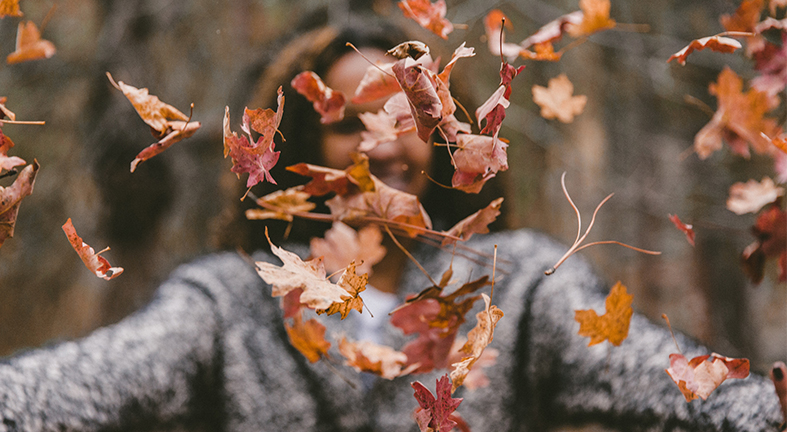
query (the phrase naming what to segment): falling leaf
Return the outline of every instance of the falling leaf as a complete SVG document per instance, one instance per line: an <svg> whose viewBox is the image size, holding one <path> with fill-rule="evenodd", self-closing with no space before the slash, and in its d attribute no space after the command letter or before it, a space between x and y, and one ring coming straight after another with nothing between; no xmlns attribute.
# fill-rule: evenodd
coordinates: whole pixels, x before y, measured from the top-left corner
<svg viewBox="0 0 787 432"><path fill-rule="evenodd" d="M319 308L315 311L319 314L325 313L328 315L332 315L336 313L340 313L341 319L345 319L351 310L355 310L362 314L363 302L359 294L366 289L368 278L367 274L357 275L356 270L355 261L352 261L343 272L337 285L346 291L342 296L342 301L332 303L328 308L322 309Z"/></svg>
<svg viewBox="0 0 787 432"><path fill-rule="evenodd" d="M764 0L743 0L734 15L723 15L720 20L722 25L727 31L748 32L753 32L755 25L760 21L760 13L764 6Z"/></svg>
<svg viewBox="0 0 787 432"><path fill-rule="evenodd" d="M372 274L372 266L380 262L387 252L385 247L381 245L382 234L379 228L373 225L367 225L357 231L341 222L334 222L332 228L325 233L324 239L314 238L310 242L312 256L323 256L327 272L334 272L346 267L350 261L362 262L356 270L360 273Z"/></svg>
<svg viewBox="0 0 787 432"><path fill-rule="evenodd" d="M745 271L749 277L755 284L760 282L763 278L766 259L776 257L778 262L780 283L787 280L787 212L783 211L777 202L769 205L759 215L752 229L756 241L745 248L742 255Z"/></svg>
<svg viewBox="0 0 787 432"><path fill-rule="evenodd" d="M746 183L738 182L732 185L729 190L729 197L726 204L729 210L739 215L758 212L762 207L775 201L786 192L784 188L776 186L772 179L764 177L761 182L750 180Z"/></svg>
<svg viewBox="0 0 787 432"><path fill-rule="evenodd" d="M166 135L171 128L170 121L173 120L188 121L189 117L174 107L161 101L156 95L150 95L147 88L136 88L126 84L122 81L115 81L108 71L106 74L112 85L126 96L140 116L142 120L154 130L158 132L159 137Z"/></svg>
<svg viewBox="0 0 787 432"><path fill-rule="evenodd" d="M671 56L667 61L668 63L675 59L682 65L685 65L687 56L695 51L707 49L718 52L725 53L731 53L743 46L736 40L731 38L719 36L718 35L694 40L688 45Z"/></svg>
<svg viewBox="0 0 787 432"><path fill-rule="evenodd" d="M436 397L422 384L417 381L411 384L415 392L414 395L419 405L414 414L421 432L449 432L457 423L450 417L461 403L462 398L451 398L451 384L447 374L436 380Z"/></svg>
<svg viewBox="0 0 787 432"><path fill-rule="evenodd" d="M248 209L245 213L246 218L250 220L279 219L277 220L293 221L293 213L308 212L312 210L316 207L315 203L307 201L311 196L309 193L304 192L302 186L297 186L282 190L278 190L259 199L255 202L263 208L261 209Z"/></svg>
<svg viewBox="0 0 787 432"><path fill-rule="evenodd" d="M746 378L749 374L749 359L735 359L721 356L714 353L710 355L697 356L689 361L681 354L670 354L670 366L666 371L677 385L688 402L699 397L704 400L725 380L729 378Z"/></svg>
<svg viewBox="0 0 787 432"><path fill-rule="evenodd" d="M201 126L201 122L193 122L169 121L171 131L163 138L156 143L152 144L140 152L131 163L130 172L134 172L138 164L151 158L161 153L172 145L184 139L192 136Z"/></svg>
<svg viewBox="0 0 787 432"><path fill-rule="evenodd" d="M353 97L351 101L356 104L360 104L369 102L389 96L401 91L397 81L393 75L392 67L393 63L370 65L367 69L361 81L356 89Z"/></svg>
<svg viewBox="0 0 787 432"><path fill-rule="evenodd" d="M430 50L428 46L422 42L418 41L407 41L399 44L387 51L386 54L401 60L409 57L414 60L418 60L423 57L429 54Z"/></svg>
<svg viewBox="0 0 787 432"><path fill-rule="evenodd" d="M345 98L343 94L328 87L316 73L309 71L304 71L297 75L291 82L291 86L300 94L306 97L307 100L313 103L313 107L321 116L320 122L323 124L328 124L344 119Z"/></svg>
<svg viewBox="0 0 787 432"><path fill-rule="evenodd" d="M558 42L569 27L574 27L578 26L582 23L584 15L582 11L576 11L571 13L561 16L543 26L535 33L524 40L520 45L525 49L538 44L545 46L551 46L553 42Z"/></svg>
<svg viewBox="0 0 787 432"><path fill-rule="evenodd" d="M407 362L407 357L404 353L397 351L390 347L373 343L368 341L359 341L355 342L349 341L343 337L339 342L339 351L346 359L346 364L352 367L359 372L364 372L371 373L390 380L410 373L412 367L405 367Z"/></svg>
<svg viewBox="0 0 787 432"><path fill-rule="evenodd" d="M597 32L609 29L614 28L616 24L609 16L611 7L610 0L579 0L579 6L582 12L582 21L578 24L571 24L567 26L566 30L571 36L576 38L590 35Z"/></svg>
<svg viewBox="0 0 787 432"><path fill-rule="evenodd" d="M453 237L458 237L465 241L470 239L473 234L483 234L489 232L488 225L496 220L500 213L500 208L504 199L502 197L494 200L487 206L464 219L445 233L451 237L446 237L441 244L445 246L454 242Z"/></svg>
<svg viewBox="0 0 787 432"><path fill-rule="evenodd" d="M773 119L764 117L766 113L770 111L778 105L778 98L770 96L753 88L743 93L743 80L726 66L719 76L717 82L710 85L709 91L718 98L718 108L710 122L699 131L695 137L694 148L701 160L705 159L721 147L723 139L727 142L732 152L745 157L749 156L748 144L758 153L768 153L772 147L771 140L761 135L772 136L777 135L778 127L777 122Z"/></svg>
<svg viewBox="0 0 787 432"><path fill-rule="evenodd" d="M498 321L503 317L503 313L497 306L491 305L491 298L485 294L481 294L485 304L485 309L476 314L477 323L475 327L469 331L465 345L459 350L468 356L458 362L451 365L454 367L450 374L452 385L452 393L461 385L473 366L480 358L486 347L492 342L495 327Z"/></svg>
<svg viewBox="0 0 787 432"><path fill-rule="evenodd" d="M533 51L527 50L522 50L520 55L525 58L538 61L545 61L558 62L562 57L562 51L555 52L553 44L549 41L544 43L538 43L533 45Z"/></svg>
<svg viewBox="0 0 787 432"><path fill-rule="evenodd" d="M668 215L670 220L674 224L676 228L683 232L686 236L687 240L691 246L695 246L695 233L691 224L685 224L681 221L677 215L672 215Z"/></svg>
<svg viewBox="0 0 787 432"><path fill-rule="evenodd" d="M8 151L15 146L10 138L3 134L2 130L0 128L0 174L4 170L9 170L17 166L24 165L27 163L22 159L15 156L8 156ZM0 98L0 104L4 99L5 98Z"/></svg>
<svg viewBox="0 0 787 432"><path fill-rule="evenodd" d="M15 51L7 56L6 63L11 64L41 59L50 58L56 53L56 49L53 43L47 40L41 38L40 32L35 24L31 21L23 22L19 22L17 34Z"/></svg>
<svg viewBox="0 0 787 432"><path fill-rule="evenodd" d="M475 112L478 122L479 129L483 120L487 121L485 125L481 130L481 134L488 134L494 136L498 135L502 122L505 117L505 110L509 105L509 99L512 91L511 84L512 80L520 73L524 70L525 66L515 68L507 63L502 62L500 73L501 81L498 88L487 101L485 101Z"/></svg>
<svg viewBox="0 0 787 432"><path fill-rule="evenodd" d="M112 267L107 260L99 255L103 252L95 253L93 248L83 242L82 238L78 236L70 218L69 218L62 228L73 248L78 254L87 268L97 276L106 280L110 280L118 276L123 273L124 269L120 267Z"/></svg>
<svg viewBox="0 0 787 432"><path fill-rule="evenodd" d="M429 70L417 64L410 57L397 61L393 66L393 71L399 83L406 95L416 126L418 136L422 141L427 142L432 133L442 118L443 105L436 88L440 85L435 74Z"/></svg>
<svg viewBox="0 0 787 432"><path fill-rule="evenodd" d="M327 354L331 344L325 340L325 336L326 327L315 319L310 319L304 322L301 315L296 315L293 319L293 324L285 323L285 328L291 344L294 347L300 352L312 363L314 363Z"/></svg>
<svg viewBox="0 0 787 432"><path fill-rule="evenodd" d="M495 365L500 354L499 351L493 348L487 347L476 361L462 381L462 387L471 391L489 386L490 381L484 370ZM468 340L463 337L457 337L454 342L450 351L448 363L452 365L461 362L465 355L460 350Z"/></svg>
<svg viewBox="0 0 787 432"><path fill-rule="evenodd" d="M509 62L513 62L519 55L522 50L521 45L510 43L506 43L503 23L505 19L505 27L510 29L512 25L503 12L498 9L492 9L486 16L484 20L485 32L489 49L492 54L496 56L502 56L507 58Z"/></svg>
<svg viewBox="0 0 787 432"><path fill-rule="evenodd" d="M606 310L605 314L599 317L594 310L575 310L575 320L580 323L579 335L591 338L588 347L607 340L615 346L620 346L628 335L629 326L633 311L631 307L633 296L627 294L625 285L618 281L607 296L605 304Z"/></svg>
<svg viewBox="0 0 787 432"><path fill-rule="evenodd" d="M20 17L24 15L19 8L19 0L0 0L0 18L4 18L6 16Z"/></svg>
<svg viewBox="0 0 787 432"><path fill-rule="evenodd" d="M415 20L419 25L446 40L449 34L453 31L453 24L445 18L447 10L446 4L444 0L437 0L434 4L429 0L401 0L398 4L405 17Z"/></svg>
<svg viewBox="0 0 787 432"><path fill-rule="evenodd" d="M556 118L564 123L569 123L573 121L574 116L579 114L583 111L587 101L587 97L583 95L577 96L572 96L574 90L573 85L564 73L557 77L549 80L547 88L536 85L532 88L534 102L541 107L541 116L547 119L551 119Z"/></svg>
<svg viewBox="0 0 787 432"><path fill-rule="evenodd" d="M507 170L508 166L506 148L509 146L498 138L480 135L462 134L457 137L457 149L453 155L452 162L456 170L452 178L452 187L470 193L478 193L486 181L494 177L497 172Z"/></svg>
<svg viewBox="0 0 787 432"><path fill-rule="evenodd" d="M0 186L0 247L7 238L13 237L15 225L19 210L21 200L32 193L36 176L39 169L39 165L35 159L32 164L27 166L20 172L12 185L7 187Z"/></svg>

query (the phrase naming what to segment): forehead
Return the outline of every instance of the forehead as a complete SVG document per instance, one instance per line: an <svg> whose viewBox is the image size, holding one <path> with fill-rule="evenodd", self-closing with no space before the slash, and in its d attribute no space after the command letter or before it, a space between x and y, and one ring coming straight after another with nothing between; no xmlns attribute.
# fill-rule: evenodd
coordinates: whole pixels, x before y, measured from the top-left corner
<svg viewBox="0 0 787 432"><path fill-rule="evenodd" d="M371 111L376 112L383 107L384 100L371 102L362 104L354 104L350 100L353 96L358 85L362 79L367 69L371 64L358 53L351 51L341 57L329 68L324 80L327 85L334 90L340 91L344 94L347 101L346 108L346 115L351 116L356 115L361 112ZM393 62L393 58L385 55L385 51L374 48L361 48L360 51L366 58L374 63L381 64Z"/></svg>

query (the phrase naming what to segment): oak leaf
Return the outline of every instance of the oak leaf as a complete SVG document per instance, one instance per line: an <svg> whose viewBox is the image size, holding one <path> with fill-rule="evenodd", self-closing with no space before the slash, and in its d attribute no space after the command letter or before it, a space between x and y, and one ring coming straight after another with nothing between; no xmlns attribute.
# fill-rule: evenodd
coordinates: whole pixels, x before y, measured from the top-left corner
<svg viewBox="0 0 787 432"><path fill-rule="evenodd" d="M461 386L474 365L481 357L486 347L492 342L495 327L498 321L503 317L503 313L497 306L491 305L491 298L485 294L481 294L485 304L485 309L476 314L477 323L475 327L469 331L466 344L459 350L468 356L458 362L451 365L454 367L450 374L452 385L451 393Z"/></svg>
<svg viewBox="0 0 787 432"><path fill-rule="evenodd" d="M124 269L120 267L112 267L107 260L100 255L103 251L97 253L78 236L70 218L69 218L62 227L69 241L74 249L78 254L87 268L97 276L106 280L110 280L118 276L123 273Z"/></svg>
<svg viewBox="0 0 787 432"><path fill-rule="evenodd" d="M449 34L453 31L453 24L445 18L447 10L445 0L437 0L434 4L429 0L401 0L398 4L405 17L415 20L419 25L446 40Z"/></svg>
<svg viewBox="0 0 787 432"><path fill-rule="evenodd" d="M693 40L685 47L671 56L667 61L668 63L675 59L682 65L685 65L687 56L695 51L707 49L718 52L725 53L731 53L743 46L737 40L730 38L716 35L716 36L707 37Z"/></svg>
<svg viewBox="0 0 787 432"><path fill-rule="evenodd" d="M714 353L712 354L695 357L689 361L682 354L670 354L670 366L666 371L677 385L688 402L699 397L704 400L725 380L729 378L746 378L749 374L749 360L724 357Z"/></svg>
<svg viewBox="0 0 787 432"><path fill-rule="evenodd" d="M610 0L579 0L579 6L582 12L582 21L578 24L571 23L567 26L566 30L571 36L576 38L590 35L597 32L609 29L614 28L616 24L614 20L609 18L611 5Z"/></svg>
<svg viewBox="0 0 787 432"><path fill-rule="evenodd" d="M312 210L316 207L315 203L307 201L311 196L309 193L303 191L303 186L297 186L282 190L275 191L256 200L256 203L262 207L262 209L248 209L245 213L246 218L250 220L256 220L275 219L293 222L293 213L308 212Z"/></svg>
<svg viewBox="0 0 787 432"><path fill-rule="evenodd" d="M380 262L387 252L385 247L381 245L383 236L379 228L373 225L367 225L357 231L341 222L334 222L332 228L325 232L324 239L316 238L311 239L310 246L312 256L323 256L327 272L334 272L346 267L350 261L360 262L356 270L360 273L372 274L372 266Z"/></svg>
<svg viewBox="0 0 787 432"><path fill-rule="evenodd" d="M321 116L320 122L323 124L328 124L344 119L345 98L342 92L334 90L327 86L317 74L311 71L304 71L293 78L290 84L298 93L306 97L307 100L313 103L313 107Z"/></svg>
<svg viewBox="0 0 787 432"><path fill-rule="evenodd" d="M36 176L39 169L39 165L35 159L33 163L25 167L18 175L13 184L7 187L0 186L0 247L7 238L13 237L15 225L19 210L21 200L32 193Z"/></svg>
<svg viewBox="0 0 787 432"><path fill-rule="evenodd" d="M461 403L462 398L451 398L451 384L448 375L444 375L440 379L436 380L436 397L422 384L417 381L411 384L414 390L414 395L419 404L419 408L416 408L414 416L421 432L449 432L458 423L450 417Z"/></svg>
<svg viewBox="0 0 787 432"><path fill-rule="evenodd" d="M675 226L678 229L684 233L688 241L691 246L695 246L695 233L691 224L686 224L681 221L677 215L673 215L669 214L668 216L670 220Z"/></svg>
<svg viewBox="0 0 787 432"><path fill-rule="evenodd" d="M582 113L587 101L587 97L583 95L576 96L572 96L574 89L572 84L565 74L562 74L557 77L549 80L548 87L542 87L535 84L532 89L534 102L541 107L541 116L547 119L551 119L556 118L564 123L569 123L573 121L574 116Z"/></svg>
<svg viewBox="0 0 787 432"><path fill-rule="evenodd" d="M591 338L588 347L607 340L615 346L619 346L628 335L629 326L633 311L631 307L633 296L627 294L625 285L618 281L607 296L605 304L606 310L605 314L599 317L594 310L575 310L575 320L580 323L579 335Z"/></svg>
<svg viewBox="0 0 787 432"><path fill-rule="evenodd" d="M4 18L6 16L20 17L24 15L19 8L19 0L0 0L0 18Z"/></svg>
<svg viewBox="0 0 787 432"><path fill-rule="evenodd" d="M56 52L56 46L51 42L41 38L40 32L36 25L31 21L23 22L19 23L17 34L15 51L8 55L6 59L7 64L12 64L29 61L47 58L51 58Z"/></svg>
<svg viewBox="0 0 787 432"><path fill-rule="evenodd" d="M726 205L729 210L739 215L758 212L762 207L775 201L785 193L785 189L777 186L770 177L764 177L761 182L750 180L746 183L738 182L732 185L729 190L729 197L727 200Z"/></svg>
<svg viewBox="0 0 787 432"><path fill-rule="evenodd" d="M390 347L373 343L368 341L360 341L352 342L343 337L339 342L338 348L340 353L345 357L347 365L352 367L359 372L365 372L374 374L386 379L390 380L400 376L409 374L412 367L406 367L407 361L407 357L404 353L397 351Z"/></svg>
<svg viewBox="0 0 787 432"><path fill-rule="evenodd" d="M464 241L469 240L474 233L483 234L489 232L488 225L496 220L500 213L500 208L504 199L502 197L494 200L487 206L462 220L446 232L447 235L452 237L446 237L442 242L443 247L456 241L452 239L458 237Z"/></svg>
<svg viewBox="0 0 787 432"><path fill-rule="evenodd" d="M327 354L331 344L325 340L325 326L315 319L310 319L304 322L301 314L293 317L293 324L285 323L285 328L291 344L294 347L300 352L312 363L314 363Z"/></svg>

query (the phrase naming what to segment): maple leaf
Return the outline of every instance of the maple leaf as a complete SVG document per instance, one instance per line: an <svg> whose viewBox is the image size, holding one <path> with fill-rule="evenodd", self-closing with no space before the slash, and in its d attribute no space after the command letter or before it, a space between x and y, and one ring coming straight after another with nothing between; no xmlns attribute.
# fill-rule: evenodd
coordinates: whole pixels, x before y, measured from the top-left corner
<svg viewBox="0 0 787 432"><path fill-rule="evenodd" d="M7 187L0 186L0 247L7 238L13 237L15 225L21 201L25 197L30 195L33 191L34 184L37 173L40 167L36 160L32 164L27 166L20 172L12 185Z"/></svg>
<svg viewBox="0 0 787 432"><path fill-rule="evenodd" d="M294 347L300 352L312 363L314 363L327 354L331 344L325 340L324 335L326 330L325 326L315 319L310 319L304 322L300 314L293 317L293 324L285 323L285 328L291 344Z"/></svg>
<svg viewBox="0 0 787 432"><path fill-rule="evenodd" d="M577 96L572 96L574 88L572 84L565 74L562 74L557 77L549 80L548 87L542 87L535 84L532 89L534 102L541 107L540 115L546 119L551 119L556 118L564 123L569 123L573 121L574 116L579 114L583 111L587 101L587 97L583 95Z"/></svg>
<svg viewBox="0 0 787 432"><path fill-rule="evenodd" d="M786 192L784 188L776 186L772 179L764 177L761 182L750 180L746 183L738 182L732 185L729 190L729 196L726 205L729 210L739 215L758 212L762 207L775 201Z"/></svg>
<svg viewBox="0 0 787 432"><path fill-rule="evenodd" d="M695 246L695 233L691 224L686 224L680 221L679 217L677 215L673 215L669 214L668 216L670 220L675 226L678 229L684 233L690 245Z"/></svg>
<svg viewBox="0 0 787 432"><path fill-rule="evenodd" d="M378 227L369 224L357 231L341 222L334 222L331 229L327 230L323 239L317 238L311 239L310 246L312 256L323 256L327 272L334 272L346 267L350 261L363 262L357 267L358 272L371 274L373 265L381 261L387 252L385 247L381 245L382 234Z"/></svg>
<svg viewBox="0 0 787 432"><path fill-rule="evenodd" d="M505 27L511 29L512 25L503 12L498 9L493 9L488 13L484 19L484 25L489 49L492 54L496 56L503 56L510 62L514 61L520 54L522 48L519 44L506 43L503 23L505 19Z"/></svg>
<svg viewBox="0 0 787 432"><path fill-rule="evenodd" d="M405 17L415 20L419 25L446 40L449 34L453 31L453 24L445 18L447 10L446 4L444 0L437 0L434 4L429 0L401 0L398 4Z"/></svg>
<svg viewBox="0 0 787 432"><path fill-rule="evenodd" d="M414 390L414 395L419 405L414 414L421 432L433 431L434 432L447 432L457 425L457 422L450 418L461 402L463 398L451 398L451 384L447 374L436 380L436 397L424 385L417 381L410 384Z"/></svg>
<svg viewBox="0 0 787 432"><path fill-rule="evenodd" d="M764 275L764 267L766 259L770 257L777 257L779 269L779 282L787 281L787 213L780 208L779 201L769 205L765 210L761 212L752 228L756 241L745 248L742 255L745 271L749 277L755 284L761 282Z"/></svg>
<svg viewBox="0 0 787 432"><path fill-rule="evenodd" d="M115 81L108 71L106 74L112 85L126 96L133 106L143 121L158 133L157 138L166 135L171 127L169 123L172 120L189 121L189 117L174 107L161 101L157 96L149 94L148 88L137 88L126 84L122 81Z"/></svg>
<svg viewBox="0 0 787 432"><path fill-rule="evenodd" d="M575 320L580 323L579 335L592 338L587 346L595 345L606 340L618 347L628 335L629 326L633 311L631 307L633 296L627 294L625 286L618 280L611 290L605 301L606 313L599 317L594 310L575 310Z"/></svg>
<svg viewBox="0 0 787 432"><path fill-rule="evenodd" d="M339 312L342 320L346 317L352 309L362 313L363 301L359 296L360 292L365 291L368 280L368 274L358 275L356 273L355 261L351 261L339 279L338 286L342 287L346 292L341 297L343 301L332 303L328 308L315 310L319 314L325 313L328 315L332 315Z"/></svg>
<svg viewBox="0 0 787 432"><path fill-rule="evenodd" d="M336 91L327 86L316 73L309 71L304 71L293 78L290 84L298 93L306 97L308 101L312 102L314 108L321 116L320 123L327 124L338 121L343 119L345 107L345 98L342 92Z"/></svg>
<svg viewBox="0 0 787 432"><path fill-rule="evenodd" d="M201 126L201 122L193 122L171 121L169 123L170 127L169 132L161 140L147 147L140 152L131 163L130 172L134 172L138 164L151 158L161 153L174 144L184 139L192 136Z"/></svg>
<svg viewBox="0 0 787 432"><path fill-rule="evenodd" d="M532 45L534 51L523 49L520 54L522 57L533 60L540 61L550 61L554 62L559 61L562 57L562 51L555 52L553 44L549 41L544 43L539 43Z"/></svg>
<svg viewBox="0 0 787 432"><path fill-rule="evenodd" d="M725 53L731 53L743 46L737 40L730 38L717 35L694 40L685 47L671 56L667 61L668 63L675 59L682 65L685 65L687 56L695 51L707 49L718 52Z"/></svg>
<svg viewBox="0 0 787 432"><path fill-rule="evenodd" d="M24 15L19 8L19 0L0 0L0 18L4 18L6 16L20 17Z"/></svg>
<svg viewBox="0 0 787 432"><path fill-rule="evenodd" d="M312 210L316 207L315 203L307 201L311 196L309 193L303 191L303 186L297 186L282 190L278 190L263 197L256 200L256 203L264 209L248 209L245 213L246 218L250 220L258 220L273 219L284 220L289 222L293 221L293 213L308 212Z"/></svg>
<svg viewBox="0 0 787 432"><path fill-rule="evenodd" d="M459 362L452 364L454 368L450 374L452 385L451 393L461 386L474 365L480 358L486 347L492 342L495 327L498 321L503 317L503 313L497 306L491 305L491 298L485 294L481 294L485 304L484 310L476 314L477 323L475 327L469 331L466 342L460 350L463 353L468 355Z"/></svg>
<svg viewBox="0 0 787 432"><path fill-rule="evenodd" d="M578 24L572 23L566 27L566 30L571 36L576 38L590 35L597 32L609 29L614 28L616 24L609 16L611 7L610 0L579 0L579 6L582 12L582 21Z"/></svg>
<svg viewBox="0 0 787 432"><path fill-rule="evenodd" d="M760 20L760 13L764 6L764 0L743 0L734 15L723 15L720 19L721 24L727 31L752 32L755 26Z"/></svg>
<svg viewBox="0 0 787 432"><path fill-rule="evenodd" d="M52 57L56 52L56 48L52 42L41 38L40 32L36 25L31 21L23 22L19 22L17 34L15 51L8 55L6 59L7 64L11 64L41 59Z"/></svg>
<svg viewBox="0 0 787 432"><path fill-rule="evenodd" d="M346 359L346 364L352 367L359 372L365 372L374 374L386 379L390 380L400 376L409 374L412 367L405 367L407 362L407 357L404 353L397 351L390 347L373 343L368 341L359 341L355 342L349 341L343 337L339 342L339 351Z"/></svg>
<svg viewBox="0 0 787 432"><path fill-rule="evenodd" d="M473 234L483 234L489 232L488 225L496 220L500 213L500 208L504 199L502 197L494 200L487 206L462 220L450 229L444 233L452 237L446 237L442 243L443 247L456 241L452 238L458 237L465 241L470 239Z"/></svg>
<svg viewBox="0 0 787 432"><path fill-rule="evenodd" d="M509 146L498 138L480 135L462 134L457 137L457 150L453 153L452 162L456 170L452 178L452 187L470 193L478 193L486 182L495 176L497 172L508 170L506 148Z"/></svg>
<svg viewBox="0 0 787 432"><path fill-rule="evenodd" d="M706 400L710 393L714 390L725 380L729 378L746 378L749 374L749 359L735 359L721 356L714 353L710 355L697 356L689 361L681 354L670 354L670 366L666 371L676 384L688 402L699 397Z"/></svg>
<svg viewBox="0 0 787 432"><path fill-rule="evenodd" d="M62 227L69 241L74 249L80 257L87 268L97 276L106 280L110 280L118 276L123 273L124 269L120 267L112 267L107 260L99 255L104 251L109 250L109 248L97 253L78 236L70 218L69 218Z"/></svg>
<svg viewBox="0 0 787 432"><path fill-rule="evenodd" d="M743 80L726 66L720 74L716 83L711 83L709 91L718 98L718 108L711 121L700 130L695 137L694 147L700 159L705 159L722 146L722 139L726 140L732 152L745 157L749 156L748 142L757 153L768 153L772 147L771 140L762 136L763 132L767 136L776 136L779 129L775 120L763 116L778 105L778 99L753 88L743 93Z"/></svg>

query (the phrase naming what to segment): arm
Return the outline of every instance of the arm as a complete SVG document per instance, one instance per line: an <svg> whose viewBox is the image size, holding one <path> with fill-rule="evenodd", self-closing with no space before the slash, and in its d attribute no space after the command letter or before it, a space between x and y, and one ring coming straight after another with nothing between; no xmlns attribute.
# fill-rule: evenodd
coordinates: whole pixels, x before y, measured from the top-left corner
<svg viewBox="0 0 787 432"><path fill-rule="evenodd" d="M190 283L175 280L162 285L151 305L115 325L98 330L82 340L62 343L50 348L36 350L5 360L0 366L0 431L101 430L120 428L146 428L153 424L188 420L199 411L203 392L198 391L212 380L218 319L213 302L207 293Z"/></svg>

